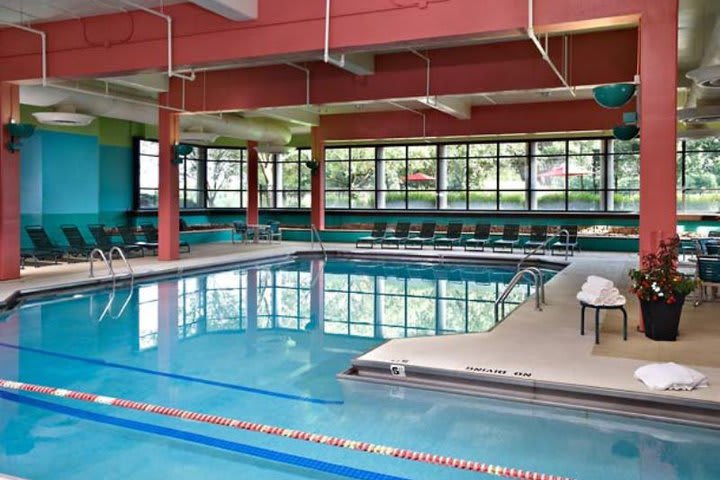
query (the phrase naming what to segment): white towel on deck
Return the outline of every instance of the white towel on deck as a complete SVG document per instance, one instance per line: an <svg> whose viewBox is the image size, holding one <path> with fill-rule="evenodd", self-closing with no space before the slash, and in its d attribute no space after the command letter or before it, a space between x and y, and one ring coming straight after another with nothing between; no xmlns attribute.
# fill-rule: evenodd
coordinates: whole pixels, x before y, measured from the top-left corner
<svg viewBox="0 0 720 480"><path fill-rule="evenodd" d="M635 378L641 381L649 388L653 390L690 390L708 386L708 380L706 376L699 372L690 368L671 362L669 363L658 363L646 365L639 368L634 373Z"/></svg>
<svg viewBox="0 0 720 480"><path fill-rule="evenodd" d="M616 288L612 288L606 295L600 296L589 293L582 290L575 297L580 301L591 305L604 306L616 306L625 304L625 299Z"/></svg>
<svg viewBox="0 0 720 480"><path fill-rule="evenodd" d="M611 280L595 275L591 275L586 278L586 283L594 287L605 288L612 288L615 286Z"/></svg>

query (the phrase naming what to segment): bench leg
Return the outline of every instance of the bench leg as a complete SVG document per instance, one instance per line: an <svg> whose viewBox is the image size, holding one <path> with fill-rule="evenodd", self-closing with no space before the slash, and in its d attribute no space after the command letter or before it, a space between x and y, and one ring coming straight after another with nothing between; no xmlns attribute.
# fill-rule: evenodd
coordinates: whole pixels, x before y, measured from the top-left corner
<svg viewBox="0 0 720 480"><path fill-rule="evenodd" d="M599 344L599 321L600 309L595 309L595 344Z"/></svg>
<svg viewBox="0 0 720 480"><path fill-rule="evenodd" d="M585 311L586 307L582 305L581 310L581 335L584 336L585 332Z"/></svg>

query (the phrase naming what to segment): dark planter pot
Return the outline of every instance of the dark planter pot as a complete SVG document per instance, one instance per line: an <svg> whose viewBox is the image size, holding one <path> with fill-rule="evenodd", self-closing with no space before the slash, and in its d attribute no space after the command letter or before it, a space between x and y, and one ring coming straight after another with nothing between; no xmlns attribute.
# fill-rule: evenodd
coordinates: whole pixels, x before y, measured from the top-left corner
<svg viewBox="0 0 720 480"><path fill-rule="evenodd" d="M663 301L640 301L645 328L645 336L651 339L661 341L675 341L678 334L679 323L685 298L683 297L678 297L678 301L673 304L667 304Z"/></svg>

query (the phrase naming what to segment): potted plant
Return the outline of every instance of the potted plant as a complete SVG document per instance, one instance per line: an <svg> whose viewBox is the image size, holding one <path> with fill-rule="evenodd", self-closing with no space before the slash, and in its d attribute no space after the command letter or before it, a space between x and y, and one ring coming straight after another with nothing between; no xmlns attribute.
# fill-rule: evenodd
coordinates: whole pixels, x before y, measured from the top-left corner
<svg viewBox="0 0 720 480"><path fill-rule="evenodd" d="M668 239L661 241L657 252L642 255L640 268L630 270L630 276L632 281L631 290L639 298L645 327L645 335L653 340L675 341L677 336L680 317L686 295L693 291L696 286L695 280L682 275L677 269L677 262L680 240L677 235Z"/></svg>

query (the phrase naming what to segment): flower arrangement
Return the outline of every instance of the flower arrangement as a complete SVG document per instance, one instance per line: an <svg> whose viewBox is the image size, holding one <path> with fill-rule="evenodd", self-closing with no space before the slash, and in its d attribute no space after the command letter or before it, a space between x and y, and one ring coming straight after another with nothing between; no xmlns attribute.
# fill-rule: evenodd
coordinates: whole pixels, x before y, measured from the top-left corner
<svg viewBox="0 0 720 480"><path fill-rule="evenodd" d="M640 300L651 302L661 301L670 305L676 303L694 290L696 286L696 281L681 274L677 269L677 260L680 243L680 237L676 236L661 241L657 252L643 255L641 259L641 265L639 269L632 269L629 274L632 281L631 290Z"/></svg>

